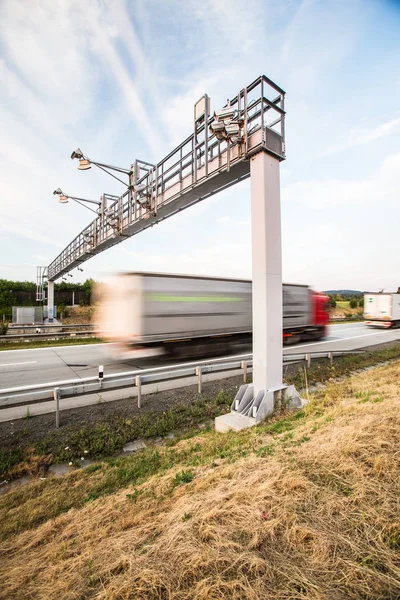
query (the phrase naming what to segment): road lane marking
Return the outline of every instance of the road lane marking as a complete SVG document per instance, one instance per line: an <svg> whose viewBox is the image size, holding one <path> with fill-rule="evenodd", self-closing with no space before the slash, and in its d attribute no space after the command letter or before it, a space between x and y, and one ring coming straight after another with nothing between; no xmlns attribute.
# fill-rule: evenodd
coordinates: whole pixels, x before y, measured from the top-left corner
<svg viewBox="0 0 400 600"><path fill-rule="evenodd" d="M89 346L95 347L106 346L109 344L107 343L101 343L97 344L72 344L65 346L51 346L39 348L11 349L13 350L0 350L0 356L3 354L13 352L11 353L24 352L33 352L38 351L42 352L44 351L73 348L81 348Z"/></svg>
<svg viewBox="0 0 400 600"><path fill-rule="evenodd" d="M27 362L12 363L0 364L0 367L15 366L29 364L33 364L37 362L38 361L25 361Z"/></svg>
<svg viewBox="0 0 400 600"><path fill-rule="evenodd" d="M368 337L371 336L377 336L390 333L398 333L394 331L390 332L386 331L371 333L363 335L344 338L333 340L328 340L321 342L315 342L307 344L291 346L291 349L295 350L298 348L306 347L325 344L330 343L346 342L351 341L355 339ZM390 341L396 341L394 340L387 340ZM288 348L286 345L285 350Z"/></svg>

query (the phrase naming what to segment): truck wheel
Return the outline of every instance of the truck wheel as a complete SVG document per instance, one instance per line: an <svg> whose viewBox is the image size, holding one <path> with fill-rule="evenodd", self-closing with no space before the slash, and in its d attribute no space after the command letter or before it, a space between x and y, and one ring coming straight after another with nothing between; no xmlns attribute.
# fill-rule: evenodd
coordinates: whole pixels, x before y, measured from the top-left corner
<svg viewBox="0 0 400 600"><path fill-rule="evenodd" d="M301 340L301 334L294 334L289 337L285 337L286 343L284 341L284 345L294 345L300 342Z"/></svg>

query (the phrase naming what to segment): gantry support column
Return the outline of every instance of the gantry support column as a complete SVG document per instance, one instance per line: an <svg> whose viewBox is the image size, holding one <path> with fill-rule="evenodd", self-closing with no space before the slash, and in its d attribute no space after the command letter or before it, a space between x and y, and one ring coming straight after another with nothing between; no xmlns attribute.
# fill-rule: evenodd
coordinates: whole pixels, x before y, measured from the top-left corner
<svg viewBox="0 0 400 600"><path fill-rule="evenodd" d="M51 323L55 320L53 319L54 305L54 281L48 280L47 292L47 296L48 318L48 322Z"/></svg>
<svg viewBox="0 0 400 600"><path fill-rule="evenodd" d="M251 187L252 255L252 299L253 313L252 317L253 341L253 383L242 385L239 389L232 404L230 413L215 418L215 430L222 432L250 427L261 421L273 412L277 401L288 400L295 406L301 406L301 400L293 386L283 385L283 331L281 232L280 187L279 160L265 152L261 151L250 159Z"/></svg>
<svg viewBox="0 0 400 600"><path fill-rule="evenodd" d="M282 387L283 360L282 335L282 274L280 186L279 160L263 151L252 157L250 162L251 180L252 259L252 270L253 292L252 296L253 310L253 377L254 397L261 390L266 392ZM268 396L271 403L270 409L273 410L273 393Z"/></svg>

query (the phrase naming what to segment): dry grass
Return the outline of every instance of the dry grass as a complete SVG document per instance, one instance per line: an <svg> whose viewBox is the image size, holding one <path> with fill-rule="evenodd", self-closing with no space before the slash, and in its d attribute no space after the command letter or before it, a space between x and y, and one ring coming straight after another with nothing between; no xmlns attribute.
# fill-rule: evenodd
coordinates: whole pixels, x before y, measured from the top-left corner
<svg viewBox="0 0 400 600"><path fill-rule="evenodd" d="M400 422L400 361L348 379L313 396L305 417L292 429L273 436L268 425L232 437L232 448L236 439L249 454L242 459L225 451L225 458L213 459L189 471L182 471L184 464L176 464L137 485L70 510L38 526L10 536L2 545L0 598L75 599L157 599L161 600L262 599L296 600L321 599L396 599L400 597L400 516L399 512ZM182 441L175 450L183 452L196 443L198 448L214 446L218 457L219 441L227 438L211 433L194 439ZM37 486L32 488L29 507L34 511L45 500ZM70 476L71 496L80 481ZM48 492L45 503L56 502L57 486L52 497ZM18 507L11 507L8 519L14 519Z"/></svg>
<svg viewBox="0 0 400 600"><path fill-rule="evenodd" d="M95 308L90 306L75 306L68 309L68 317L63 317L63 322L65 325L70 324L87 324L92 322L95 312Z"/></svg>

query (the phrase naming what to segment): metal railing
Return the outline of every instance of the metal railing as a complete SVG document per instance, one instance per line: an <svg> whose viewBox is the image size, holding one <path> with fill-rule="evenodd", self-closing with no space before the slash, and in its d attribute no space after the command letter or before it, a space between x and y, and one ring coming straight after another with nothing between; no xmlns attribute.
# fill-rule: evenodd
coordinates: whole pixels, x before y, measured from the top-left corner
<svg viewBox="0 0 400 600"><path fill-rule="evenodd" d="M14 324L10 325L8 330L11 331L14 329L44 329L55 329L60 328L64 329L81 328L81 327L92 328L96 327L96 324L89 323L81 324L67 324L65 325L61 323L54 323L50 325L43 324L29 325L22 325Z"/></svg>
<svg viewBox="0 0 400 600"><path fill-rule="evenodd" d="M128 189L102 214L86 227L56 258L46 269L38 272L38 297L41 297L44 277L55 280L91 257L189 206L250 176L249 157L263 149L281 160L285 158L284 98L286 93L267 77L263 75L244 88L229 103L235 113L235 119L240 125L240 141L231 139L220 139L209 129L214 120L207 111L195 122L193 134L155 165L137 159L131 167Z"/></svg>
<svg viewBox="0 0 400 600"><path fill-rule="evenodd" d="M227 378L239 371L243 376L243 382L246 383L248 374L252 369L252 354L244 354L228 357L199 361L126 372L116 374L104 375L103 367L99 367L99 375L90 377L30 385L4 389L0 390L0 410L24 404L29 405L51 400L55 401L56 420L59 424L60 399L126 388L136 388L138 409L142 407L142 386L148 384L191 377L196 377L198 392L202 393L203 376L210 373L225 373ZM283 359L284 365L303 362L310 366L312 359L327 358L332 362L334 357L354 353L346 351L342 352L321 352L310 354L302 354L284 355Z"/></svg>
<svg viewBox="0 0 400 600"><path fill-rule="evenodd" d="M94 337L96 331L90 330L77 331L44 333L13 334L0 335L0 342L6 342L11 344L15 341L34 340L48 340L60 338L83 337Z"/></svg>

